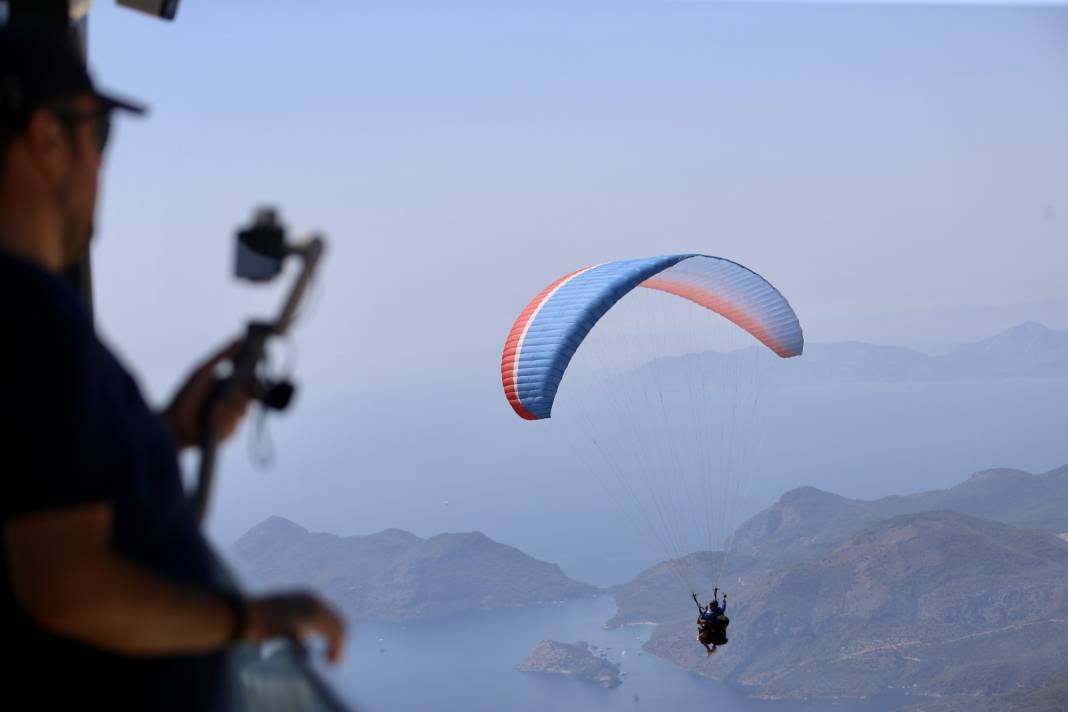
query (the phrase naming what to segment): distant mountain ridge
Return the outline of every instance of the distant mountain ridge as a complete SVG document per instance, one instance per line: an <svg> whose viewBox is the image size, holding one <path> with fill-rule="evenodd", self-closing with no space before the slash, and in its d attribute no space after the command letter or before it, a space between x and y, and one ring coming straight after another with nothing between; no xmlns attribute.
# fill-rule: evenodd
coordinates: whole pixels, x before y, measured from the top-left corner
<svg viewBox="0 0 1068 712"><path fill-rule="evenodd" d="M733 552L742 556L760 559L763 565L781 565L800 561L827 553L854 534L880 520L904 514L946 509L1020 527L1045 530L1057 534L1068 532L1068 465L1035 476L1021 470L997 469L982 471L950 489L930 491L906 496L892 496L872 501L853 500L810 487L799 488L786 493L778 502L741 525L733 537Z"/></svg>
<svg viewBox="0 0 1068 712"><path fill-rule="evenodd" d="M1033 377L1062 376L1068 374L1068 330L1054 330L1035 322L1026 322L984 340L957 348L944 356L936 357L944 377L954 373L958 378L981 377Z"/></svg>
<svg viewBox="0 0 1068 712"><path fill-rule="evenodd" d="M481 610L526 606L594 595L600 589L568 578L556 565L537 560L514 548L494 541L479 532L442 534L425 539L396 528L365 536L339 537L331 534L313 533L282 517L270 517L240 538L232 548L237 569L254 587L312 586L357 619L400 621Z"/></svg>
<svg viewBox="0 0 1068 712"><path fill-rule="evenodd" d="M853 380L951 380L1054 377L1068 377L1068 330L1054 330L1035 322L1025 322L983 340L959 346L942 355L930 355L904 348L851 342L832 344L815 344L805 353L813 363L806 366L798 358L794 367L810 378L821 376L827 378L836 372Z"/></svg>
<svg viewBox="0 0 1068 712"><path fill-rule="evenodd" d="M983 340L959 346L944 354L932 355L906 348L854 341L828 343L808 342L803 356L780 363L769 377L771 382L789 386L841 382L943 381L1019 378L1068 378L1068 330L1054 330L1035 322L1025 322ZM658 359L631 372L630 377L662 379L675 372L690 374L697 372L695 360L713 362L734 357L730 355L712 351ZM761 347L750 347L754 357L770 361L778 359Z"/></svg>

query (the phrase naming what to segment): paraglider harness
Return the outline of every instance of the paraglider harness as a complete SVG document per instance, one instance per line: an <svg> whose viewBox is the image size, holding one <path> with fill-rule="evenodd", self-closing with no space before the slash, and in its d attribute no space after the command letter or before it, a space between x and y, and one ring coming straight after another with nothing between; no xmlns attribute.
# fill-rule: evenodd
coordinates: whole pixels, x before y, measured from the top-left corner
<svg viewBox="0 0 1068 712"><path fill-rule="evenodd" d="M699 614L698 623L698 641L705 645L719 646L727 643L726 630L729 625L730 621L718 604L718 586L714 591L713 601L706 606L701 606L695 593L692 594L694 601L697 606ZM713 610L719 610L719 613L713 615ZM726 594L724 594L724 604L726 601Z"/></svg>
<svg viewBox="0 0 1068 712"><path fill-rule="evenodd" d="M215 404L238 389L251 387L255 398L267 410L283 411L290 405L296 386L286 378L273 379L263 373L267 344L272 337L284 337L292 325L324 252L325 242L320 236L314 235L303 241L290 243L274 209L264 208L258 211L251 226L238 231L235 273L238 278L253 282L268 282L281 273L285 259L290 256L299 257L302 265L277 317L268 321L256 320L249 322L238 354L229 373L217 381L211 396L207 399L202 417L201 457L193 503L198 520L204 519L212 491L219 439L208 416Z"/></svg>

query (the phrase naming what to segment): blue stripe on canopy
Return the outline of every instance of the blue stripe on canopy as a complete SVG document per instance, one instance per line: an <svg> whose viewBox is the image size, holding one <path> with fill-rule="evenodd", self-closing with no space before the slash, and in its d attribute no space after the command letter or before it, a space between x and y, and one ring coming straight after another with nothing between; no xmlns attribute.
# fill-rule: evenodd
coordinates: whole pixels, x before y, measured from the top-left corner
<svg viewBox="0 0 1068 712"><path fill-rule="evenodd" d="M549 418L554 399L564 372L578 347L595 324L617 301L649 277L685 259L691 255L673 255L608 263L593 268L573 278L548 299L534 318L523 339L517 372L516 394L524 406L538 418Z"/></svg>

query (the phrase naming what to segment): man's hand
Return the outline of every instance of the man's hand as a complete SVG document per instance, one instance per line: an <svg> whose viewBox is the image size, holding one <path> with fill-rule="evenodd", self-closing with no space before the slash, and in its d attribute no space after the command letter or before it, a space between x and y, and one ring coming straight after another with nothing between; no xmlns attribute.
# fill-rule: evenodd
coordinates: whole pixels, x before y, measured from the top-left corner
<svg viewBox="0 0 1068 712"><path fill-rule="evenodd" d="M180 388L163 415L182 449L200 443L202 435L203 413L206 402L216 383L216 370L219 364L236 357L241 347L241 341L235 341L211 356L194 370ZM250 388L237 388L213 406L210 415L212 426L220 441L229 438L237 428L245 414L252 395Z"/></svg>
<svg viewBox="0 0 1068 712"><path fill-rule="evenodd" d="M274 638L287 637L302 640L310 636L321 636L327 642L327 655L331 663L337 663L341 658L345 642L344 623L337 613L314 596L302 593L278 594L250 600L247 604L247 638L253 642L263 642Z"/></svg>

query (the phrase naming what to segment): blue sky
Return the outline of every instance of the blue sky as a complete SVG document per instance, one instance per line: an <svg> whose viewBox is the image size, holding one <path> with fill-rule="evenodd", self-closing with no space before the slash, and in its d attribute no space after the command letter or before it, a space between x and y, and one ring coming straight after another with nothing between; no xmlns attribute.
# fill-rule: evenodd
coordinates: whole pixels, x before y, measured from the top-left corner
<svg viewBox="0 0 1068 712"><path fill-rule="evenodd" d="M189 1L176 24L159 23L98 2L90 19L90 59L99 83L150 103L148 119L121 121L109 159L95 257L100 328L139 370L148 394L161 399L184 366L250 315L274 305L275 292L236 285L229 278L233 230L260 201L277 202L293 227L324 229L332 243L318 305L298 335L299 369L307 385L298 418L325 418L350 404L354 426L385 411L397 394L427 393L429 409L450 407L477 428L497 390L497 363L506 331L526 300L556 276L585 264L682 250L729 256L762 272L792 300L812 341L880 337L867 315L952 314L980 305L1019 305L1068 299L1068 131L1068 9L1046 8L724 4L693 2L302 3ZM237 471L221 495L232 504L257 483L239 446L228 455ZM281 488L246 512L241 525L302 493ZM470 452L442 451L435 467L473 468ZM393 476L417 483L422 463ZM399 444L411 439L400 420L393 432ZM356 463L363 454L354 449L335 458ZM888 342L909 338L900 327Z"/></svg>
<svg viewBox="0 0 1068 712"><path fill-rule="evenodd" d="M837 322L843 315L979 303L1018 303L1065 296L1060 269L1068 255L1068 137L1061 129L1068 114L1066 12L1047 10L619 3L352 4L319 2L319 12L298 13L284 3L188 4L177 24L156 23L102 4L92 19L91 54L101 81L148 101L154 112L146 122L123 122L110 163L98 250L103 318L119 331L143 318L145 303L123 307L125 288L148 276L162 286L151 305L181 321L184 306L237 295L224 273L232 229L258 201L278 201L295 226L324 228L334 240L323 323L365 332L359 342L394 345L379 367L390 368L417 343L448 350L496 344L517 306L555 275L588 262L690 249L733 257L768 275L797 305L813 338L847 338ZM228 328L232 314L187 325L203 339ZM204 299L184 293L193 275Z"/></svg>

